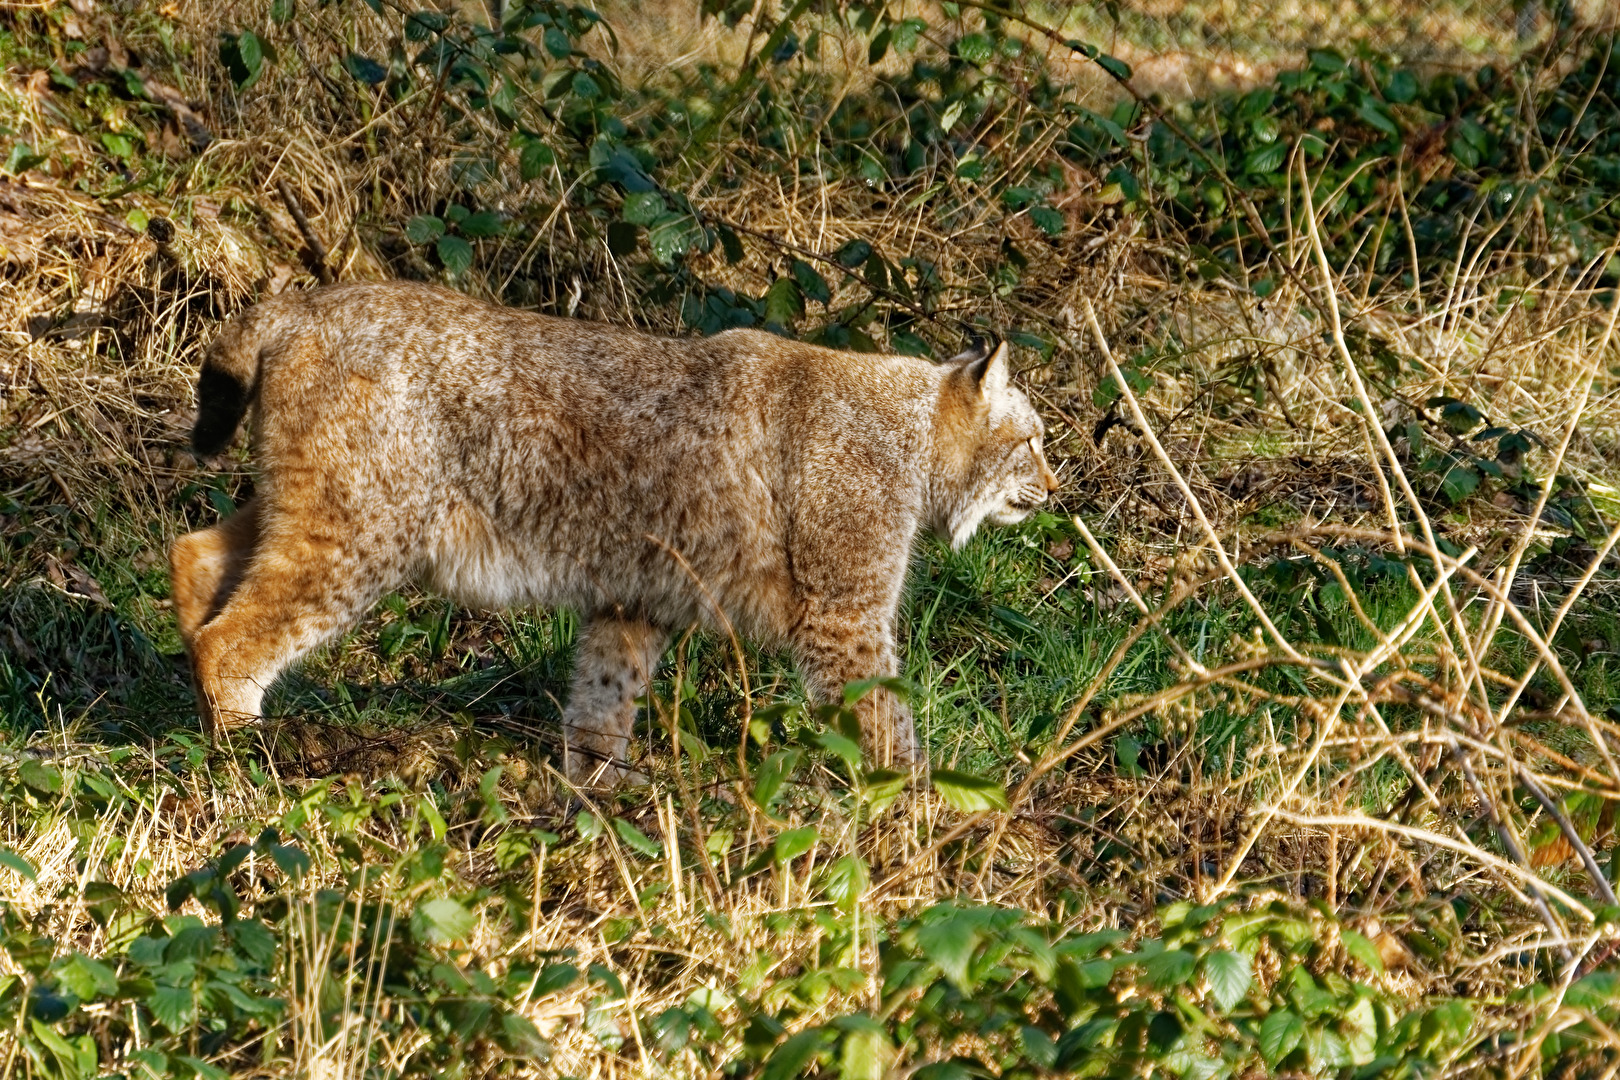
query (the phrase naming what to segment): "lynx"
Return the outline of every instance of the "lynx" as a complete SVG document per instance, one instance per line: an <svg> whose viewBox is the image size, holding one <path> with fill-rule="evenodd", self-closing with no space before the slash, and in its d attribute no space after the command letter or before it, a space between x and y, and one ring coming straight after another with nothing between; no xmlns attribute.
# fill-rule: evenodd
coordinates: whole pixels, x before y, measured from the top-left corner
<svg viewBox="0 0 1620 1080"><path fill-rule="evenodd" d="M258 719L266 687L297 657L352 626L384 595L408 580L480 609L551 604L580 611L583 622L564 720L564 769L583 784L623 779L637 704L673 632L698 623L788 647L814 700L836 700L848 682L897 673L896 622L910 551L922 527L963 545L983 521L1018 523L1058 485L1042 451L1043 424L1023 393L1010 384L1007 348L979 349L947 363L835 351L748 329L698 339L674 338L498 307L434 286L397 282L337 285L268 299L232 319L212 345L201 368L193 446L203 456L223 451L251 406L259 479L255 496L219 525L180 537L171 550L173 598L205 729L214 733ZM902 768L924 764L908 710L881 688L856 706L870 754Z"/></svg>

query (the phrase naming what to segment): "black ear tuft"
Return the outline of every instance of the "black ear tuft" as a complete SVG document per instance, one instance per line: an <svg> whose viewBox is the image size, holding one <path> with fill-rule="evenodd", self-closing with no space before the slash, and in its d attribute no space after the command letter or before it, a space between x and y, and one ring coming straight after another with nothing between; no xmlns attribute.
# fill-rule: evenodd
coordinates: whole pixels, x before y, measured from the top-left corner
<svg viewBox="0 0 1620 1080"><path fill-rule="evenodd" d="M994 350L995 341L976 334L971 336L967 345L962 352L953 357L947 362L954 364L981 363L989 358ZM983 375L981 370L975 376Z"/></svg>

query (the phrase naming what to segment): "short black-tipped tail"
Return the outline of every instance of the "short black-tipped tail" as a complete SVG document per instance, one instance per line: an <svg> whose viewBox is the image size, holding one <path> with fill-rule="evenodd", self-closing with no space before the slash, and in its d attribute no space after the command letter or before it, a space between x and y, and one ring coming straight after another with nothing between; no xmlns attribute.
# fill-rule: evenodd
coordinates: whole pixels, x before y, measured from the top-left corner
<svg viewBox="0 0 1620 1080"><path fill-rule="evenodd" d="M247 312L228 323L206 355L197 385L198 413L191 440L195 453L206 456L217 454L227 447L257 394L261 350L254 312Z"/></svg>

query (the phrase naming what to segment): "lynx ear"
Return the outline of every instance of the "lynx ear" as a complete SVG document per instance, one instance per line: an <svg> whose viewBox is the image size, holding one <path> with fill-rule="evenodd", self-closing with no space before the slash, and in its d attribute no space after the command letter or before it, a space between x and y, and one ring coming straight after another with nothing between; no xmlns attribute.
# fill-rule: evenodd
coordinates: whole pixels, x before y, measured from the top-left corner
<svg viewBox="0 0 1620 1080"><path fill-rule="evenodd" d="M997 347L993 353L987 357L973 361L966 369L969 375L978 386L982 398L987 401L993 401L1007 389L1010 377L1008 346L1004 340Z"/></svg>
<svg viewBox="0 0 1620 1080"><path fill-rule="evenodd" d="M991 346L987 339L974 335L966 348L948 361L949 364L962 365L985 360L990 354Z"/></svg>

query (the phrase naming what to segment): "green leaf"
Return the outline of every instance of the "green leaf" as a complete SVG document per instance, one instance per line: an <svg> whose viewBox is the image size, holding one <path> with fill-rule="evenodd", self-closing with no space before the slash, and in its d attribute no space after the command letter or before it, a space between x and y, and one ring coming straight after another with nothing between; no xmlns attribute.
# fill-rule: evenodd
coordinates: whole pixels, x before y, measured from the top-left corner
<svg viewBox="0 0 1620 1080"><path fill-rule="evenodd" d="M1203 972L1210 986L1213 997L1223 1011L1229 1011L1246 996L1252 981L1254 964L1250 958L1230 950L1217 950L1207 955L1202 962Z"/></svg>
<svg viewBox="0 0 1620 1080"><path fill-rule="evenodd" d="M133 141L127 136L114 133L102 133L99 138L104 147L114 156L121 159L128 159L134 152L135 146Z"/></svg>
<svg viewBox="0 0 1620 1080"><path fill-rule="evenodd" d="M270 10L272 20L280 25L290 21L296 10L296 0L273 0Z"/></svg>
<svg viewBox="0 0 1620 1080"><path fill-rule="evenodd" d="M1479 487L1481 480L1479 472L1471 467L1459 464L1448 470L1441 482L1442 489L1447 499L1453 503L1459 503Z"/></svg>
<svg viewBox="0 0 1620 1080"><path fill-rule="evenodd" d="M594 839L604 831L604 827L599 817L588 811L581 811L575 818L576 829L581 839L588 841Z"/></svg>
<svg viewBox="0 0 1620 1080"><path fill-rule="evenodd" d="M615 831L625 845L645 856L654 857L661 855L663 850L662 846L639 830L635 825L624 819L616 817L611 820Z"/></svg>
<svg viewBox="0 0 1620 1080"><path fill-rule="evenodd" d="M29 861L8 848L0 848L0 865L10 869L32 881L38 881L37 871Z"/></svg>
<svg viewBox="0 0 1620 1080"><path fill-rule="evenodd" d="M115 972L103 963L75 952L58 970L58 977L64 986L84 1002L94 1001L97 997L111 997L118 992L118 980Z"/></svg>
<svg viewBox="0 0 1620 1080"><path fill-rule="evenodd" d="M793 278L784 276L777 279L769 288L764 298L765 314L765 321L784 327L791 327L804 313L804 299L799 285Z"/></svg>
<svg viewBox="0 0 1620 1080"><path fill-rule="evenodd" d="M724 255L730 264L736 264L744 258L744 251L739 238L733 230L721 225L717 230Z"/></svg>
<svg viewBox="0 0 1620 1080"><path fill-rule="evenodd" d="M853 269L867 262L873 253L873 246L867 241L856 239L848 242L839 248L834 257L838 263L848 269Z"/></svg>
<svg viewBox="0 0 1620 1080"><path fill-rule="evenodd" d="M620 1000L624 999L627 995L622 981L616 973L601 963L591 963L586 971L591 981L602 985L611 995L613 999Z"/></svg>
<svg viewBox="0 0 1620 1080"><path fill-rule="evenodd" d="M625 198L622 210L622 219L637 225L650 226L669 211L661 194L655 191L629 193Z"/></svg>
<svg viewBox="0 0 1620 1080"><path fill-rule="evenodd" d="M238 90L245 90L255 83L262 73L266 54L264 43L251 31L244 31L238 35L225 34L221 36L219 51L220 59Z"/></svg>
<svg viewBox="0 0 1620 1080"><path fill-rule="evenodd" d="M1145 976L1150 985L1157 989L1167 989L1182 985L1191 979L1197 962L1191 953L1180 949L1170 949L1148 957L1142 962Z"/></svg>
<svg viewBox="0 0 1620 1080"><path fill-rule="evenodd" d="M444 235L445 225L441 219L432 215L416 215L409 219L405 229L407 238L414 244L426 244L435 241Z"/></svg>
<svg viewBox="0 0 1620 1080"><path fill-rule="evenodd" d="M1276 172L1285 161L1288 150L1288 144L1283 142L1273 142L1252 150L1245 156L1243 167L1246 172L1255 175L1262 175Z"/></svg>
<svg viewBox="0 0 1620 1080"><path fill-rule="evenodd" d="M524 145L520 155L520 175L523 181L528 182L540 176L555 163L555 156L550 147L538 139L531 139Z"/></svg>
<svg viewBox="0 0 1620 1080"><path fill-rule="evenodd" d="M388 74L387 68L380 63L356 52L348 52L343 62L345 68L352 77L365 85L374 86L384 81Z"/></svg>
<svg viewBox="0 0 1620 1080"><path fill-rule="evenodd" d="M819 838L817 829L813 826L806 826L801 828L785 831L777 836L773 846L773 857L777 863L786 863L810 850Z"/></svg>
<svg viewBox="0 0 1620 1080"><path fill-rule="evenodd" d="M760 1080L793 1080L802 1074L828 1038L828 1034L821 1028L810 1028L796 1034L777 1047L760 1074Z"/></svg>
<svg viewBox="0 0 1620 1080"><path fill-rule="evenodd" d="M461 232L468 237L477 238L486 238L500 235L504 230L504 222L496 211L484 210L469 215L460 225Z"/></svg>
<svg viewBox="0 0 1620 1080"><path fill-rule="evenodd" d="M1058 210L1045 206L1036 206L1029 209L1029 216L1032 222L1045 233L1052 236L1058 236L1063 233L1065 226L1065 220L1062 214Z"/></svg>
<svg viewBox="0 0 1620 1080"><path fill-rule="evenodd" d="M853 911L870 883L869 871L865 861L856 856L844 856L835 862L826 872L826 894L844 912Z"/></svg>
<svg viewBox="0 0 1620 1080"><path fill-rule="evenodd" d="M546 29L543 40L547 51L556 59L564 59L571 55L573 50L573 44L567 34L557 27L553 26Z"/></svg>
<svg viewBox="0 0 1620 1080"><path fill-rule="evenodd" d="M797 768L802 757L802 750L784 750L772 754L761 766L757 775L753 796L755 802L760 808L768 811L785 781Z"/></svg>
<svg viewBox="0 0 1620 1080"><path fill-rule="evenodd" d="M949 805L961 811L970 812L985 810L1009 810L1009 804L1004 789L994 781L963 772L947 769L935 769L932 773L931 780L933 787Z"/></svg>
<svg viewBox="0 0 1620 1080"><path fill-rule="evenodd" d="M1132 69L1127 63L1108 54L1098 53L1094 58L1096 63L1116 79L1122 81L1129 80L1132 76Z"/></svg>
<svg viewBox="0 0 1620 1080"><path fill-rule="evenodd" d="M693 220L687 216L679 214L670 214L664 216L651 230L649 239L655 257L661 263L668 265L688 251L694 242Z"/></svg>
<svg viewBox="0 0 1620 1080"><path fill-rule="evenodd" d="M845 1032L840 1050L840 1080L882 1080L894 1056L894 1046L885 1028L880 1024L865 1017L853 1016L840 1019L838 1024L854 1028ZM862 1020L867 1022L858 1024L852 1022Z"/></svg>
<svg viewBox="0 0 1620 1080"><path fill-rule="evenodd" d="M276 845L270 848L270 854L277 867L290 879L296 882L311 868L311 861L308 855L299 848L292 845Z"/></svg>
<svg viewBox="0 0 1620 1080"><path fill-rule="evenodd" d="M438 240L436 250L440 260L448 272L455 277L459 277L470 268L474 259L474 251L470 244L460 237L447 235Z"/></svg>
<svg viewBox="0 0 1620 1080"><path fill-rule="evenodd" d="M32 757L23 761L18 770L18 777L25 785L44 794L55 794L61 791L63 784L62 772L55 767L45 765Z"/></svg>
<svg viewBox="0 0 1620 1080"><path fill-rule="evenodd" d="M993 916L991 908L957 908L947 903L944 915L917 928L915 932L915 940L919 952L939 969L960 992L969 993L972 989L969 982L969 965Z"/></svg>
<svg viewBox="0 0 1620 1080"><path fill-rule="evenodd" d="M190 987L178 987L158 985L146 999L145 1003L155 1019L170 1031L177 1034L187 1030L195 1016L196 1006L194 995Z"/></svg>
<svg viewBox="0 0 1620 1080"><path fill-rule="evenodd" d="M890 27L886 26L875 35L869 45L868 62L874 65L881 61L889 50L893 35Z"/></svg>
<svg viewBox="0 0 1620 1080"><path fill-rule="evenodd" d="M835 731L829 730L811 734L806 741L833 754L842 760L852 773L859 768L862 755L858 742L845 735Z"/></svg>
<svg viewBox="0 0 1620 1080"><path fill-rule="evenodd" d="M971 33L959 39L956 44L957 55L965 62L977 66L982 66L990 61L994 53L994 47L988 36L982 33Z"/></svg>
<svg viewBox="0 0 1620 1080"><path fill-rule="evenodd" d="M1268 1015L1261 1025L1259 1039L1261 1053L1267 1063L1274 1068L1300 1045L1305 1033L1305 1023L1301 1017L1288 1009L1277 1009Z"/></svg>
<svg viewBox="0 0 1620 1080"><path fill-rule="evenodd" d="M412 935L420 942L438 944L450 944L464 939L471 933L477 922L476 916L455 900L447 898L426 901L417 907L411 918Z"/></svg>
<svg viewBox="0 0 1620 1080"><path fill-rule="evenodd" d="M1373 99L1366 98L1357 111L1357 116L1370 126L1392 137L1399 137L1400 133L1399 127L1380 104Z"/></svg>
<svg viewBox="0 0 1620 1080"><path fill-rule="evenodd" d="M1363 935L1353 930L1345 929L1340 932L1341 942L1347 955L1357 960L1373 972L1380 973L1384 971L1383 961L1375 945Z"/></svg>
<svg viewBox="0 0 1620 1080"><path fill-rule="evenodd" d="M822 275L809 264L800 259L792 259L791 268L794 279L799 285L805 298L826 305L831 299L830 288Z"/></svg>

